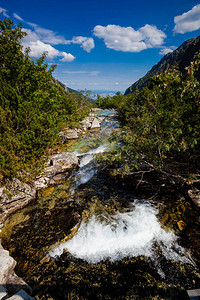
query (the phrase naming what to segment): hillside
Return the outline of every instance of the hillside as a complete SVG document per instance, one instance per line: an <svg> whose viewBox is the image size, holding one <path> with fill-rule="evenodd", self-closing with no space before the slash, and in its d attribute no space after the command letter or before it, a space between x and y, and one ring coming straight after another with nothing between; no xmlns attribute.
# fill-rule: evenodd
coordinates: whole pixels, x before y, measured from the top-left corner
<svg viewBox="0 0 200 300"><path fill-rule="evenodd" d="M194 58L194 54L199 50L200 50L200 35L196 38L190 39L186 41L182 44L177 49L172 52L167 54L162 58L158 64L154 65L150 71L143 77L134 83L125 91L125 95L132 93L133 93L136 88L140 90L145 86L147 85L150 79L150 78L163 72L173 68L173 67L177 67L180 71L182 73L186 72L185 71L185 67L187 67L193 59Z"/></svg>

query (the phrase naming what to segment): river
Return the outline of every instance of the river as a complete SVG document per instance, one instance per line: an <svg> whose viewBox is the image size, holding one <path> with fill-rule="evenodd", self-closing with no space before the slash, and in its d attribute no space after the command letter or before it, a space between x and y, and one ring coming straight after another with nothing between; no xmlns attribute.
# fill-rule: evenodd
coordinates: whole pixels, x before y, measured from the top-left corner
<svg viewBox="0 0 200 300"><path fill-rule="evenodd" d="M3 245L7 248L18 263L16 271L33 289L33 296L37 299L179 299L187 299L186 290L200 287L200 273L198 267L199 244L194 246L191 242L196 243L196 231L199 225L198 210L188 201L176 194L174 199L163 199L155 201L151 199L136 198L134 191L127 190L117 185L112 178L106 176L96 159L96 154L102 153L114 146L107 141L111 133L119 129L119 124L114 111L105 110L98 113L101 117L105 117L100 129L93 131L72 144L69 149L79 157L80 161L79 169L66 181L40 192L37 199L25 208L9 218L1 234Z"/></svg>

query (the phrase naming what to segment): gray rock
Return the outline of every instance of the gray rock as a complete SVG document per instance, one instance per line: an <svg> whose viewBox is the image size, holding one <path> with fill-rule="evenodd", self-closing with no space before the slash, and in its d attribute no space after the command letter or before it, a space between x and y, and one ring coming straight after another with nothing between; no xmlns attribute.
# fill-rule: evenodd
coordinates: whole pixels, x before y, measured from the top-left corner
<svg viewBox="0 0 200 300"><path fill-rule="evenodd" d="M1 209L0 218L0 227L2 227L2 225L5 221L6 218L8 214L10 214L27 205L30 201L36 197L36 188L33 184L32 186L25 183L22 183L19 179L15 178L14 178L7 187L2 187L0 191L0 211Z"/></svg>
<svg viewBox="0 0 200 300"><path fill-rule="evenodd" d="M50 178L52 178L58 174L63 173L65 173L77 167L79 163L79 161L76 155L72 153L67 152L63 152L63 153L56 154L51 156L48 164L45 169L46 176Z"/></svg>
<svg viewBox="0 0 200 300"><path fill-rule="evenodd" d="M199 207L200 207L200 190L198 188L194 188L190 190L188 190L188 194L191 200Z"/></svg>
<svg viewBox="0 0 200 300"><path fill-rule="evenodd" d="M87 118L83 118L85 119L81 121L82 128L85 130L90 129L92 124L93 118L94 117L85 117Z"/></svg>
<svg viewBox="0 0 200 300"><path fill-rule="evenodd" d="M1 265L0 272L0 284L5 285L6 285L7 282L10 275L13 271L16 265L16 261L11 257L9 256L9 252L6 250L2 248L0 250L0 267Z"/></svg>
<svg viewBox="0 0 200 300"><path fill-rule="evenodd" d="M94 118L91 126L91 129L98 128L100 127L100 123L98 119L96 118Z"/></svg>
<svg viewBox="0 0 200 300"><path fill-rule="evenodd" d="M78 139L79 135L78 137L78 131L75 127L75 129L67 129L60 132L59 131L59 135L61 138L61 143L65 143L67 140L74 139Z"/></svg>

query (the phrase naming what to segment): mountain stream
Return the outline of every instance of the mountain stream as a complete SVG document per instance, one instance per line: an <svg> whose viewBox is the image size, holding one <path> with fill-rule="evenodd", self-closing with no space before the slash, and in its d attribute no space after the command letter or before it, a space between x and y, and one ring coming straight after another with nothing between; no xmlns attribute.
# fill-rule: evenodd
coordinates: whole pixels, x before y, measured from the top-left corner
<svg viewBox="0 0 200 300"><path fill-rule="evenodd" d="M118 186L113 179L106 176L95 158L97 154L107 151L113 146L107 141L112 132L119 129L119 124L114 111L106 110L98 112L101 117L105 117L100 129L94 130L73 143L70 148L80 159L79 169L66 181L40 192L37 199L25 208L11 216L7 221L1 233L3 244L18 262L16 271L33 289L33 296L37 299L182 299L187 299L186 290L200 287L200 275L198 267L199 243L194 235L198 230L199 223L198 210L188 201L176 194L174 199L163 199L156 201L149 199L139 199L134 195L134 191Z"/></svg>

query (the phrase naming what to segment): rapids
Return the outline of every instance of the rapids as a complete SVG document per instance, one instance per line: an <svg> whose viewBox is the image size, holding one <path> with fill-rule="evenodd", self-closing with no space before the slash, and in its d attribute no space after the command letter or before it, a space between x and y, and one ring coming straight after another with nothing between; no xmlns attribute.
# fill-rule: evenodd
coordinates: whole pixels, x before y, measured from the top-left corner
<svg viewBox="0 0 200 300"><path fill-rule="evenodd" d="M104 259L108 258L112 261L122 260L126 257L134 257L143 256L151 258L154 262L156 259L156 253L154 247L155 242L162 252L166 259L194 264L194 263L182 247L178 245L177 236L171 231L167 231L162 228L161 225L156 216L157 211L149 204L136 201L131 204L128 212L121 213L117 212L113 215L104 215L99 218L93 212L87 221L83 220L76 235L71 239L50 251L49 254L52 257L60 256L65 250L69 251L74 257L83 259L89 263L98 263Z"/></svg>
<svg viewBox="0 0 200 300"><path fill-rule="evenodd" d="M199 221L197 209L193 207L191 203L175 195L173 201L167 197L162 201L153 201L149 199L137 199L133 193L119 186L104 174L96 158L96 154L103 153L110 150L113 146L108 139L112 132L119 129L119 124L114 111L105 110L98 113L100 117L105 117L100 129L94 131L73 142L69 150L78 156L80 162L78 170L70 176L67 181L50 188L51 194L40 192L37 199L31 204L19 212L10 217L0 234L4 245L18 262L16 272L33 287L33 296L37 299L93 299L169 299L186 300L185 288L197 288L200 284L200 274L196 257L200 257L199 241L195 244L193 237L198 231ZM178 225L180 221L185 226L182 232Z"/></svg>

